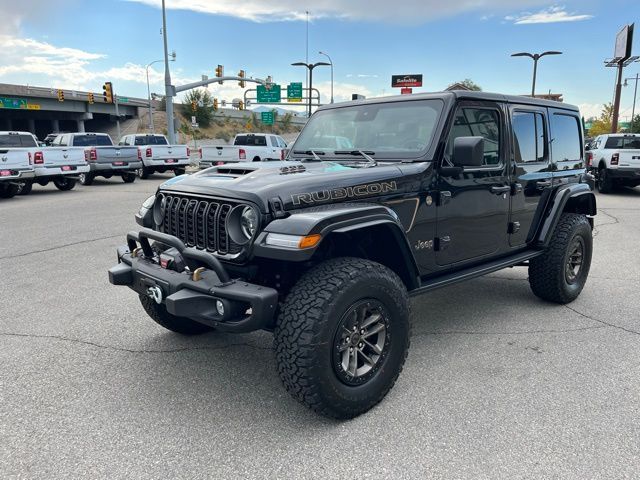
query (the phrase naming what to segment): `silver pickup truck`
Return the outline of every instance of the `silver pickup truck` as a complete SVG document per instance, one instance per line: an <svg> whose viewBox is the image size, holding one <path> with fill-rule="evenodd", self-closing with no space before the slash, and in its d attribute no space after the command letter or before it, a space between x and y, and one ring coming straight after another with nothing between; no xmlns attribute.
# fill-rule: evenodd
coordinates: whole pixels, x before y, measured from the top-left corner
<svg viewBox="0 0 640 480"><path fill-rule="evenodd" d="M181 175L185 173L185 169L190 163L190 149L185 145L170 145L164 135L154 134L131 134L121 138L119 145L124 146L136 146L139 150L143 166L137 171L139 178L144 179L155 172L163 173L172 170L175 175Z"/></svg>
<svg viewBox="0 0 640 480"><path fill-rule="evenodd" d="M142 162L137 147L119 146L114 145L109 135L102 133L83 133L69 133L60 135L53 141L52 146L82 147L84 151L84 156L89 166L89 171L80 175L80 182L84 185L91 185L96 176L108 178L119 175L125 183L131 183L135 181L137 169L141 168Z"/></svg>
<svg viewBox="0 0 640 480"><path fill-rule="evenodd" d="M28 132L0 131L0 198L11 198L17 194L25 181L30 180L35 176L33 164L33 156L37 148L37 144L32 134Z"/></svg>

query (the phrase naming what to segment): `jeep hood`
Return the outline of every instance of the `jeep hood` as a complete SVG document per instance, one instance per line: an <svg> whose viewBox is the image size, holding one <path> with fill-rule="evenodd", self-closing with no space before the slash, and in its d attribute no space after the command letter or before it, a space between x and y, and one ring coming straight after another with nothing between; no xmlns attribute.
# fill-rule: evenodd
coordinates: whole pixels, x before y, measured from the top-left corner
<svg viewBox="0 0 640 480"><path fill-rule="evenodd" d="M263 212L267 212L270 199L280 199L285 210L373 197L383 194L391 195L395 193L400 194L416 189L417 176L408 175L407 169L415 170L417 165L380 165L369 168L352 167L330 162L286 162L244 162L213 167L191 175L183 175L170 180L160 186L160 190L170 192L191 194L248 201L257 205ZM424 164L419 169L424 170Z"/></svg>

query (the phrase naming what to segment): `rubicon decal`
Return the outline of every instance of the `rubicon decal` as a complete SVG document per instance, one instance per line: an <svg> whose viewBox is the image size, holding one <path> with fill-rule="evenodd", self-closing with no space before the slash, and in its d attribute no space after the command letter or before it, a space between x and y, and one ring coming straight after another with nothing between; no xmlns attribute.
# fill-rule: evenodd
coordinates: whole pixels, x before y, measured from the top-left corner
<svg viewBox="0 0 640 480"><path fill-rule="evenodd" d="M364 197L377 194L392 192L397 190L397 186L395 181L383 182L356 186L352 187L336 188L307 193L298 193L291 196L294 205L308 204L309 205L317 203L353 198Z"/></svg>

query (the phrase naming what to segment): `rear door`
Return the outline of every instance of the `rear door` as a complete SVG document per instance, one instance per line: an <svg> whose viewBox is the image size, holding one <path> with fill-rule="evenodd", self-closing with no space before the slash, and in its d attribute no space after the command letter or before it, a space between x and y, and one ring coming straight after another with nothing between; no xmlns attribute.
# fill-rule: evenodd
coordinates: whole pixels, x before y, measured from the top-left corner
<svg viewBox="0 0 640 480"><path fill-rule="evenodd" d="M513 172L511 186L511 208L509 224L509 242L512 247L522 246L535 235L534 227L538 222L534 221L538 207L545 203L543 197L548 197L551 192L553 179L550 156L548 112L546 108L518 104L509 106L511 129L510 135L511 163Z"/></svg>
<svg viewBox="0 0 640 480"><path fill-rule="evenodd" d="M510 191L508 172L509 159L506 137L506 115L503 107L500 103L485 101L468 101L459 104L456 109L454 121L449 133L442 166L452 166L453 140L458 137L477 136L484 137L484 163L482 167L465 168L462 174L451 176L440 176L438 181L439 199L437 210L437 240L436 263L442 266L483 259L502 254L508 250L507 224L509 219Z"/></svg>

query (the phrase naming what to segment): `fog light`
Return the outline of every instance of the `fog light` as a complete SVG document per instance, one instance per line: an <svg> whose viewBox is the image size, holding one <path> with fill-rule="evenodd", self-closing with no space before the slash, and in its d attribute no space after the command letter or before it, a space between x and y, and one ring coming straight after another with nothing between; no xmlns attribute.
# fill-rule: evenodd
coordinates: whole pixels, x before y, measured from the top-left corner
<svg viewBox="0 0 640 480"><path fill-rule="evenodd" d="M225 311L223 302L220 300L216 300L216 306L217 312L220 316L224 316Z"/></svg>

